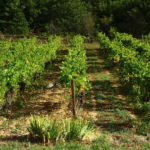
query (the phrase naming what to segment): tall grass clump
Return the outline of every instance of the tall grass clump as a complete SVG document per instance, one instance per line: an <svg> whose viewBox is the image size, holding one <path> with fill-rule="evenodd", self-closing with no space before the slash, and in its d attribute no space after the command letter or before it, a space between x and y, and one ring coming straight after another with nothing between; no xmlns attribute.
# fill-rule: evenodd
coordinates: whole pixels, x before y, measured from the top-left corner
<svg viewBox="0 0 150 150"><path fill-rule="evenodd" d="M61 137L61 129L59 125L58 127L58 122L57 124L56 120L52 121L49 120L44 118L38 117L33 117L28 128L27 128L30 134L30 138L31 137L35 140L41 141L41 142L45 143L49 143L50 141L53 142L57 142Z"/></svg>
<svg viewBox="0 0 150 150"><path fill-rule="evenodd" d="M90 134L93 130L92 124L91 124L88 122L83 120L75 119L76 120L72 119L74 120L69 119L65 119L64 121L63 119L64 131L65 140L70 141L78 141L85 140L83 139L87 136L86 135Z"/></svg>
<svg viewBox="0 0 150 150"><path fill-rule="evenodd" d="M55 143L61 141L81 141L87 138L85 137L94 131L92 124L90 122L83 120L75 119L71 119L57 120L51 121L45 118L41 117L33 117L30 122L28 129L31 138L33 139L44 143L48 143L50 142Z"/></svg>

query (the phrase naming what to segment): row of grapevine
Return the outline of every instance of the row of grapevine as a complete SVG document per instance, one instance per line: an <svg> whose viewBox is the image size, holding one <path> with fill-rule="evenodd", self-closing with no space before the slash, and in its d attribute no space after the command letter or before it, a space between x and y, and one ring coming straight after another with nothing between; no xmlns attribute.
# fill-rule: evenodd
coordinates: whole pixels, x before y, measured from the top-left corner
<svg viewBox="0 0 150 150"><path fill-rule="evenodd" d="M137 42L138 40L133 41L135 40L131 36L127 36L127 34L120 34L118 33L115 38L111 41L104 33L99 33L98 35L101 47L108 55L108 57L110 61L116 63L118 70L118 74L124 86L128 87L129 92L133 95L136 100L141 101L148 101L150 97L150 92L149 94L150 88L150 64L149 60L150 58L147 54L149 51L148 47L144 46L143 47L143 43Z"/></svg>
<svg viewBox="0 0 150 150"><path fill-rule="evenodd" d="M23 83L26 87L32 84L34 77L37 73L42 73L44 69L45 65L45 63L52 60L56 58L56 53L60 46L61 42L61 41L60 37L52 37L45 43L40 43L37 38L25 39L20 39L12 42L9 40L0 42L0 58L1 56L0 63L0 100L7 100L8 95L11 95L14 100L16 95L18 94L21 87L20 87Z"/></svg>
<svg viewBox="0 0 150 150"><path fill-rule="evenodd" d="M84 48L84 43L83 45L84 40L82 36L76 35L71 42L70 48L69 49L68 54L65 59L65 60L62 64L61 69L61 73L60 80L62 84L66 87L71 87L72 91L73 104L74 106L72 107L75 107L76 100L75 99L77 98L75 98L79 93L80 92L89 88L89 84L88 77L86 71L87 67L86 60L86 52ZM74 110L73 114L75 115L75 108L73 108Z"/></svg>
<svg viewBox="0 0 150 150"><path fill-rule="evenodd" d="M134 38L132 35L124 33L115 32L111 33L113 34L113 36L117 41L122 43L124 47L131 49L139 53L136 53L141 56L139 57L144 57L142 58L146 60L146 58L149 62L150 58L150 44L147 42L145 42L141 40Z"/></svg>

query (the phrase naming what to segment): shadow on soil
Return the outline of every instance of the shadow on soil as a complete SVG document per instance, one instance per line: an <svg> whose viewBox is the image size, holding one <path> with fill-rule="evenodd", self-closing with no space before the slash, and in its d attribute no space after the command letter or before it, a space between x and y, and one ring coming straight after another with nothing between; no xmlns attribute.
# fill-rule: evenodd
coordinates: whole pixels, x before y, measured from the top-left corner
<svg viewBox="0 0 150 150"><path fill-rule="evenodd" d="M17 142L15 141L20 142L28 142L28 140L29 136L27 135L17 136L19 135L16 135L12 136L2 137L0 140L3 142L7 142L11 141L12 142Z"/></svg>
<svg viewBox="0 0 150 150"><path fill-rule="evenodd" d="M93 49L87 49L88 73L92 73L91 76L95 76L94 80L91 80L90 83L92 88L89 95L87 99L88 99L83 106L84 109L92 113L94 111L95 111L99 114L107 114L108 112L112 115L114 115L114 116L109 116L105 117L105 116L98 118L95 124L101 128L102 128L109 132L117 132L130 129L132 126L130 123L120 119L116 120L118 119L115 117L115 113L114 110L116 109L120 109L118 110L123 111L126 105L122 99L117 96L118 95L122 95L121 88L117 80L113 80L112 72L112 68L107 68L104 60L100 54L99 49L91 50ZM108 121L109 117L113 117ZM113 119L116 119L115 122Z"/></svg>

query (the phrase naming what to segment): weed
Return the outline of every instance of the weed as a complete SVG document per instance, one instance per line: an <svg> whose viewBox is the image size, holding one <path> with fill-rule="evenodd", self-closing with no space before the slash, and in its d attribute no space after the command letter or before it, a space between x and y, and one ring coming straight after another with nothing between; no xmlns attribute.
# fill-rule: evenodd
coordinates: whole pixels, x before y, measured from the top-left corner
<svg viewBox="0 0 150 150"><path fill-rule="evenodd" d="M136 107L136 111L137 110L140 112L145 113L149 112L150 108L150 102L146 102L142 104L140 103L136 104L135 109Z"/></svg>
<svg viewBox="0 0 150 150"><path fill-rule="evenodd" d="M55 142L59 140L60 139L61 139L62 132L58 122L55 120L53 121L49 124L49 125L47 129L48 134L48 138L53 142Z"/></svg>
<svg viewBox="0 0 150 150"><path fill-rule="evenodd" d="M94 150L111 150L111 146L109 142L108 141L108 137L105 135L102 136L95 140L91 146L91 149Z"/></svg>
<svg viewBox="0 0 150 150"><path fill-rule="evenodd" d="M112 78L110 74L107 74L103 72L102 72L100 73L99 73L97 78L99 79L97 80L104 81L108 81Z"/></svg>
<svg viewBox="0 0 150 150"><path fill-rule="evenodd" d="M110 96L106 98L110 101L113 101L117 103L117 102L121 101L119 99L113 96Z"/></svg>
<svg viewBox="0 0 150 150"><path fill-rule="evenodd" d="M65 119L64 121L63 119L64 128L64 132L65 138L67 141L76 140L83 140L86 135L90 133L89 132L93 131L92 125L89 122L76 119L76 120Z"/></svg>
<svg viewBox="0 0 150 150"><path fill-rule="evenodd" d="M144 149L142 150L150 150L150 143L148 143L144 145Z"/></svg>
<svg viewBox="0 0 150 150"><path fill-rule="evenodd" d="M128 136L124 136L123 135L122 140L124 143L129 143L130 141L130 140Z"/></svg>
<svg viewBox="0 0 150 150"><path fill-rule="evenodd" d="M102 93L98 93L96 96L97 99L106 99L106 96Z"/></svg>
<svg viewBox="0 0 150 150"><path fill-rule="evenodd" d="M45 143L49 142L50 141L54 143L54 142L61 141L80 141L84 139L87 135L93 131L93 127L92 126L89 122L82 120L74 119L76 120L67 119L60 121L55 120L53 121L49 121L44 118L37 117L36 119L34 116L30 123L30 125L28 128L28 130L31 136L35 139L37 139Z"/></svg>
<svg viewBox="0 0 150 150"><path fill-rule="evenodd" d="M142 116L141 125L137 127L138 134L139 133L145 135L147 135L150 131L150 113L149 113L144 116Z"/></svg>
<svg viewBox="0 0 150 150"><path fill-rule="evenodd" d="M75 143L71 143L73 142L69 143L56 145L55 149L53 150L88 150L88 147L87 146Z"/></svg>
<svg viewBox="0 0 150 150"><path fill-rule="evenodd" d="M31 135L34 139L38 139L45 143L45 141L46 143L49 137L47 130L49 126L50 122L49 123L46 119L45 121L45 118L36 117L34 116L30 122L30 126L27 128L30 134L30 137Z"/></svg>
<svg viewBox="0 0 150 150"><path fill-rule="evenodd" d="M129 113L127 110L121 110L117 108L116 110L115 108L116 115L125 122L129 121L130 120Z"/></svg>

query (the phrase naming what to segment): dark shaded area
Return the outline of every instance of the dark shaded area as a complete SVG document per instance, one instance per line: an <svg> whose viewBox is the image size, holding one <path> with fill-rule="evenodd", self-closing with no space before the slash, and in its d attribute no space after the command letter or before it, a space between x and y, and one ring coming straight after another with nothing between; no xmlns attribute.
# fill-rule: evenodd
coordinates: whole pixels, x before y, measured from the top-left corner
<svg viewBox="0 0 150 150"><path fill-rule="evenodd" d="M140 37L144 34L149 33L150 27L150 0L94 0L96 1L90 0L45 0L47 1L39 0L25 0L27 1L19 0L1 0L0 7L1 12L0 15L0 31L5 34L28 34L32 33L37 34L42 34L43 36L51 34L62 34L66 35L68 33L79 34L83 34L89 37L89 43L93 37L98 31L102 31L108 33L112 27L116 29L121 32L127 32L133 34L138 37Z"/></svg>
<svg viewBox="0 0 150 150"><path fill-rule="evenodd" d="M66 56L68 52L67 50L59 50L57 53L57 59L52 62L53 63L50 62L46 65L45 70L46 68L45 79L51 80L55 82L58 80L60 69L60 67L62 63L62 60L63 62L65 58L65 54Z"/></svg>
<svg viewBox="0 0 150 150"><path fill-rule="evenodd" d="M13 136L1 137L1 141L4 142L13 141L14 142L18 141L19 142L28 142L29 136L27 135L18 136L20 135L15 135Z"/></svg>
<svg viewBox="0 0 150 150"><path fill-rule="evenodd" d="M88 66L87 73L94 73L102 71L102 70L103 69L99 68L98 64L96 67L94 63L94 68L92 65Z"/></svg>
<svg viewBox="0 0 150 150"><path fill-rule="evenodd" d="M96 122L96 125L101 127L110 132L117 132L122 131L126 129L129 129L133 127L132 124L128 123L130 122L117 123L119 122L111 123L113 122L110 123L106 122L108 123Z"/></svg>

